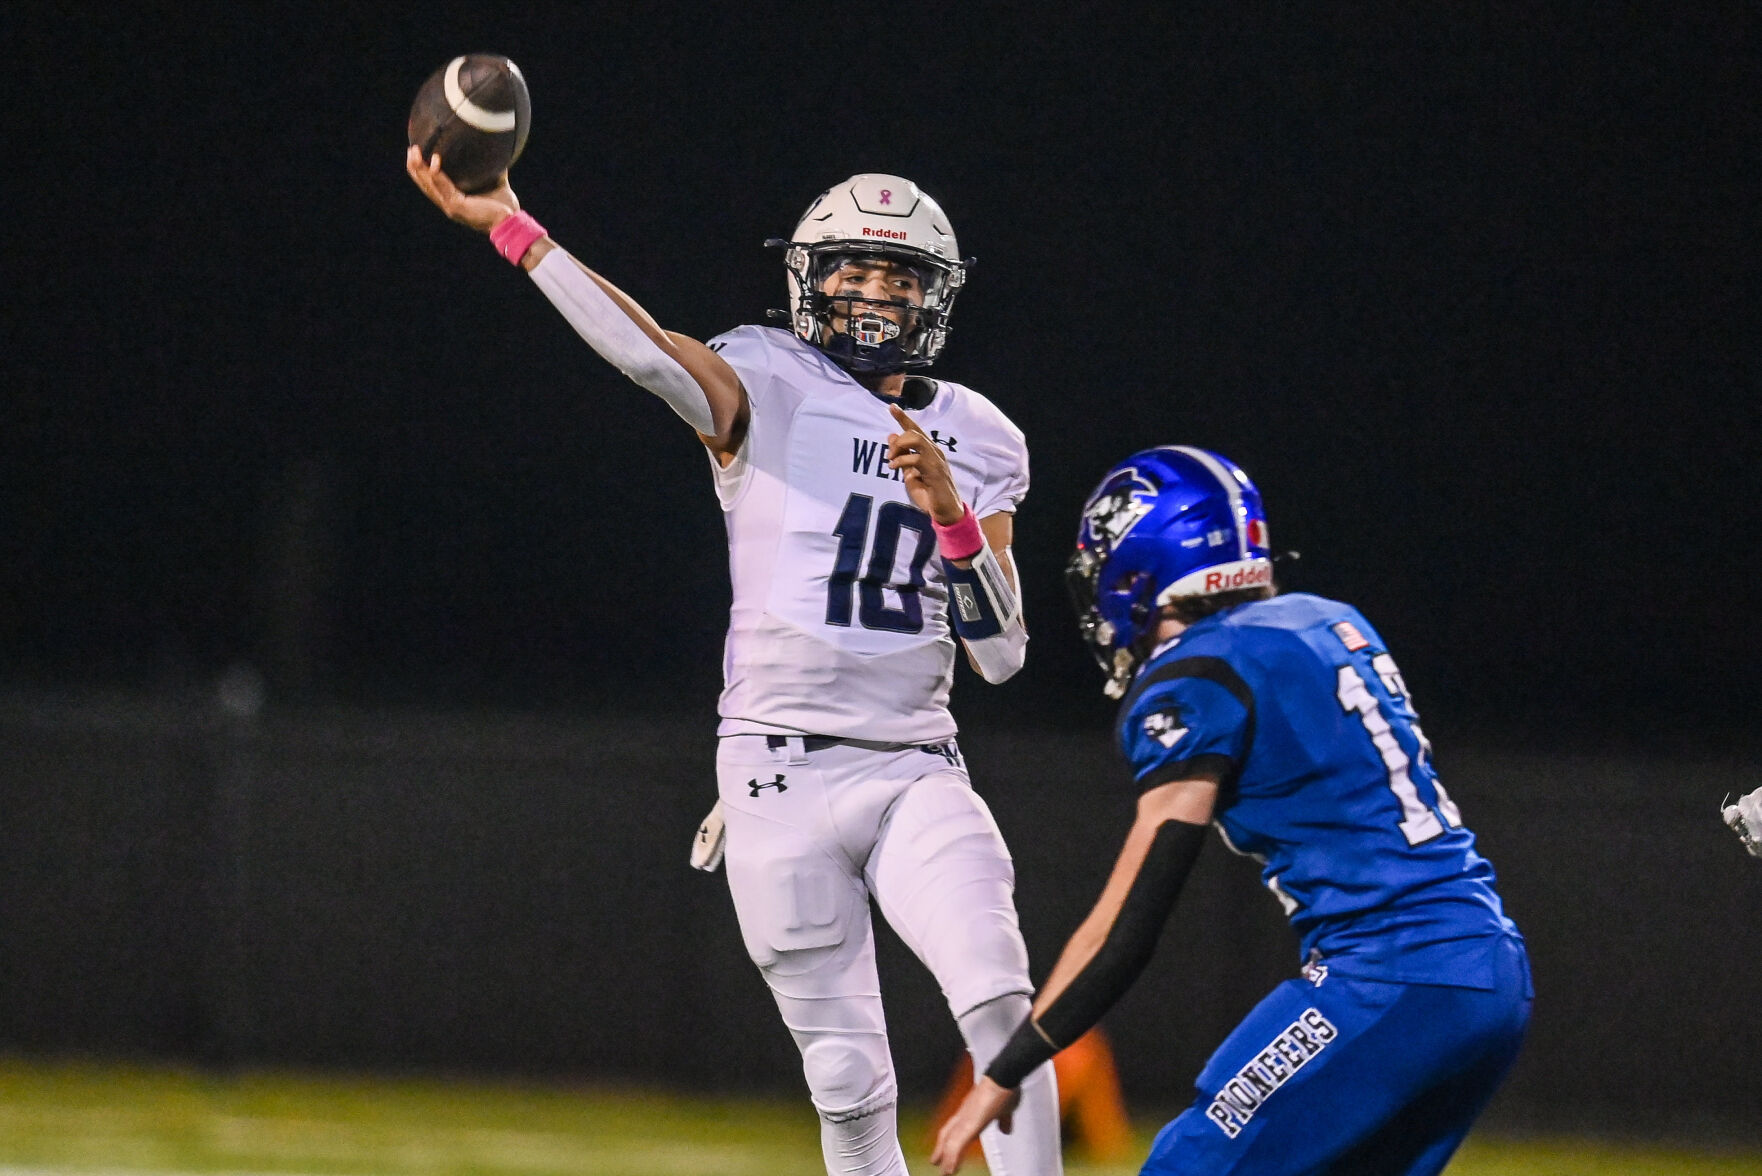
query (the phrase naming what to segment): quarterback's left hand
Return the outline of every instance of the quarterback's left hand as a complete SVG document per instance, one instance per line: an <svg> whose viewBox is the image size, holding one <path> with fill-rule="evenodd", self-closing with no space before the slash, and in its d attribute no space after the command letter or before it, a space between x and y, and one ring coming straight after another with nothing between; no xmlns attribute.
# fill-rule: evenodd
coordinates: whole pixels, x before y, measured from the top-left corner
<svg viewBox="0 0 1762 1176"><path fill-rule="evenodd" d="M1013 1112L1020 1099L1019 1090L1003 1088L987 1077L981 1077L956 1111L939 1131L930 1161L946 1176L950 1176L960 1168L963 1154L984 1128L995 1119L1004 1133L1011 1132Z"/></svg>
<svg viewBox="0 0 1762 1176"><path fill-rule="evenodd" d="M952 473L940 446L909 416L897 406L889 404L889 410L902 430L887 437L889 467L903 471L902 480L913 504L930 515L935 522L947 526L959 523L965 511L965 506L955 485Z"/></svg>
<svg viewBox="0 0 1762 1176"><path fill-rule="evenodd" d="M1737 833L1751 856L1762 857L1762 787L1740 798L1735 804L1725 806L1722 813L1725 823Z"/></svg>

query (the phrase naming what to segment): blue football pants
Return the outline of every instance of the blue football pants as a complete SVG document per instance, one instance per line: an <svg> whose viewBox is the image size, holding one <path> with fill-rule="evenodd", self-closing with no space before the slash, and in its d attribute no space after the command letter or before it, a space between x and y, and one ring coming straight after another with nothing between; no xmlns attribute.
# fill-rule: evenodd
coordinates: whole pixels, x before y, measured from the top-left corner
<svg viewBox="0 0 1762 1176"><path fill-rule="evenodd" d="M1498 985L1495 991L1355 979L1336 975L1287 981L1266 997L1222 1044L1197 1079L1198 1100L1159 1133L1142 1171L1147 1176L1234 1174L1243 1176L1429 1176L1441 1172L1516 1058L1532 1004L1527 959L1520 939L1506 938L1496 948Z"/></svg>

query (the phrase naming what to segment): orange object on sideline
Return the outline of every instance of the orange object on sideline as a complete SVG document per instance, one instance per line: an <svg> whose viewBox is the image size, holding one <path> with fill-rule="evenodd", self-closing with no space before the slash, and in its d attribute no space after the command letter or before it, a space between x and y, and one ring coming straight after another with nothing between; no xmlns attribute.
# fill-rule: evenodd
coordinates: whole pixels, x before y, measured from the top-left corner
<svg viewBox="0 0 1762 1176"><path fill-rule="evenodd" d="M1132 1149L1132 1136L1112 1053L1104 1033L1097 1026L1055 1056L1054 1062L1065 1142L1078 1142L1095 1162L1114 1162L1126 1159ZM942 1125L951 1117L975 1082L970 1056L963 1052L933 1117L930 1132L931 1147ZM962 1157L969 1160L979 1156L980 1150L976 1141Z"/></svg>

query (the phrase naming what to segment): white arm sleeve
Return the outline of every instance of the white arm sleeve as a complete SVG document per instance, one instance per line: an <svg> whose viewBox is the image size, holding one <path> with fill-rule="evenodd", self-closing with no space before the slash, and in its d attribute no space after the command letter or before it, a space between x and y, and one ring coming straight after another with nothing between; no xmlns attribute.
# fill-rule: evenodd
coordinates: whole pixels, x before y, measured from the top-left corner
<svg viewBox="0 0 1762 1176"><path fill-rule="evenodd" d="M974 666L986 681L996 685L1011 677L1024 666L1028 639L1020 598L1011 587L1002 563L986 543L972 559L971 576L953 580L951 586L952 602L957 620L976 620L987 610L995 617L997 633L982 637L960 635ZM985 609L973 597L981 593L990 609ZM960 623L955 626L958 634L967 624ZM1003 560L1012 559L1006 549Z"/></svg>
<svg viewBox="0 0 1762 1176"><path fill-rule="evenodd" d="M715 433L712 411L704 391L694 378L656 343L562 248L552 249L530 272L533 281L576 331L597 353L637 384L661 398L699 434Z"/></svg>

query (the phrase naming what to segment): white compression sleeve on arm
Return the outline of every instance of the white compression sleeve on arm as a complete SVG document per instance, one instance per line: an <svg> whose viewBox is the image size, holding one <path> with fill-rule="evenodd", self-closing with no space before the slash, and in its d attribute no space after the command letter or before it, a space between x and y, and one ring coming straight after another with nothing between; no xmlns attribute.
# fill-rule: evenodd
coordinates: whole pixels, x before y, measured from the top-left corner
<svg viewBox="0 0 1762 1176"><path fill-rule="evenodd" d="M551 250L530 272L533 281L578 333L599 354L637 384L659 397L700 434L711 434L716 430L706 394L694 378L670 356L561 248Z"/></svg>

